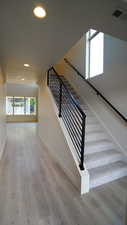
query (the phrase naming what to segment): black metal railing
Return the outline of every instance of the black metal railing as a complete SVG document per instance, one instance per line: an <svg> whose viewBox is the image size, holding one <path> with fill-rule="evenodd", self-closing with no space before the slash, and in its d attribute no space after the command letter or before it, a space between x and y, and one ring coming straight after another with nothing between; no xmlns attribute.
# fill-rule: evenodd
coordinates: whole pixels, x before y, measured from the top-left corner
<svg viewBox="0 0 127 225"><path fill-rule="evenodd" d="M77 157L79 161L79 165L81 170L84 170L84 158L85 138L85 128L86 116L79 104L68 89L65 83L61 78L53 67L48 70L47 77L47 84L51 90L57 105L59 118L60 117L61 117L68 132L76 152L77 153Z"/></svg>
<svg viewBox="0 0 127 225"><path fill-rule="evenodd" d="M100 91L98 91L98 89L85 78L86 77L82 75L75 66L73 66L65 57L64 60L78 75L96 92L97 96L100 96L106 103L107 104L111 107L112 111L113 109L115 113L125 122L127 122L127 118L120 112L115 108L117 107L114 107L110 101L106 99L107 98L103 95L102 95Z"/></svg>

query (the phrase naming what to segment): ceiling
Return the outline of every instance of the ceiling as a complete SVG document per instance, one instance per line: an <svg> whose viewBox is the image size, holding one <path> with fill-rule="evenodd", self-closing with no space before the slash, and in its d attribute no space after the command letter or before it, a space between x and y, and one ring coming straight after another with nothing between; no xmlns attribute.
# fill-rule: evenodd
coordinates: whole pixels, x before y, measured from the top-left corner
<svg viewBox="0 0 127 225"><path fill-rule="evenodd" d="M30 82L36 82L44 71L50 66L57 62L81 37L90 27L112 35L124 40L127 40L127 21L123 21L112 17L113 11L118 7L122 7L127 8L127 3L123 1L117 0L78 0L80 1L72 0L43 0L43 3L47 11L47 17L41 20L34 17L32 12L35 1L31 0L0 0L0 57L2 66L7 78L7 82L20 82L22 78L26 78L24 82L32 83ZM23 64L28 63L32 66L29 68L24 68Z"/></svg>

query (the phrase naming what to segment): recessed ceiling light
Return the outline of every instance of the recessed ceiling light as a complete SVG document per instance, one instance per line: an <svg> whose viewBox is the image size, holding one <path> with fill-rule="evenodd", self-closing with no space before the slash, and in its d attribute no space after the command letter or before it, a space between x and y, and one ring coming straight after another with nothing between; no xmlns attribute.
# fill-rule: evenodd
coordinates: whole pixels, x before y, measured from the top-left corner
<svg viewBox="0 0 127 225"><path fill-rule="evenodd" d="M35 7L33 11L34 15L38 18L42 19L43 18L46 16L46 11L43 6L39 5Z"/></svg>
<svg viewBox="0 0 127 225"><path fill-rule="evenodd" d="M24 81L24 78L20 79L23 81Z"/></svg>
<svg viewBox="0 0 127 225"><path fill-rule="evenodd" d="M30 65L28 64L24 64L24 67L30 67Z"/></svg>

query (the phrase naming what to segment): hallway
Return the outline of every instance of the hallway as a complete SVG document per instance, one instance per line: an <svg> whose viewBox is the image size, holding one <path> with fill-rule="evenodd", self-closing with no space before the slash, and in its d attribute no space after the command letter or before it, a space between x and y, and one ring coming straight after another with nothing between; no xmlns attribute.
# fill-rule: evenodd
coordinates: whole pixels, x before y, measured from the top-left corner
<svg viewBox="0 0 127 225"><path fill-rule="evenodd" d="M82 197L79 194L75 186L71 182L60 166L51 156L46 148L37 136L36 131L36 124L32 123L13 123L7 125L8 129L8 138L6 148L2 159L0 163L0 225L122 225L123 223L124 214L127 196L126 189L127 191L127 181L126 177L114 182L107 184L95 189Z"/></svg>

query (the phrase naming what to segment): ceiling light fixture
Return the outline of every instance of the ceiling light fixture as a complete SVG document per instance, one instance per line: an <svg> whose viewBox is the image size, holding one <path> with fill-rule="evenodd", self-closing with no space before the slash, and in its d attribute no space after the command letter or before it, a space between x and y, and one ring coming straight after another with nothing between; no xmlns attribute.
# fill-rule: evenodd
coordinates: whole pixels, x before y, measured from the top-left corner
<svg viewBox="0 0 127 225"><path fill-rule="evenodd" d="M23 81L24 81L24 78L20 79Z"/></svg>
<svg viewBox="0 0 127 225"><path fill-rule="evenodd" d="M30 65L28 64L24 64L24 67L30 67Z"/></svg>
<svg viewBox="0 0 127 225"><path fill-rule="evenodd" d="M46 11L44 7L40 4L36 6L35 7L33 10L34 15L38 18L42 19L42 18L46 17Z"/></svg>

